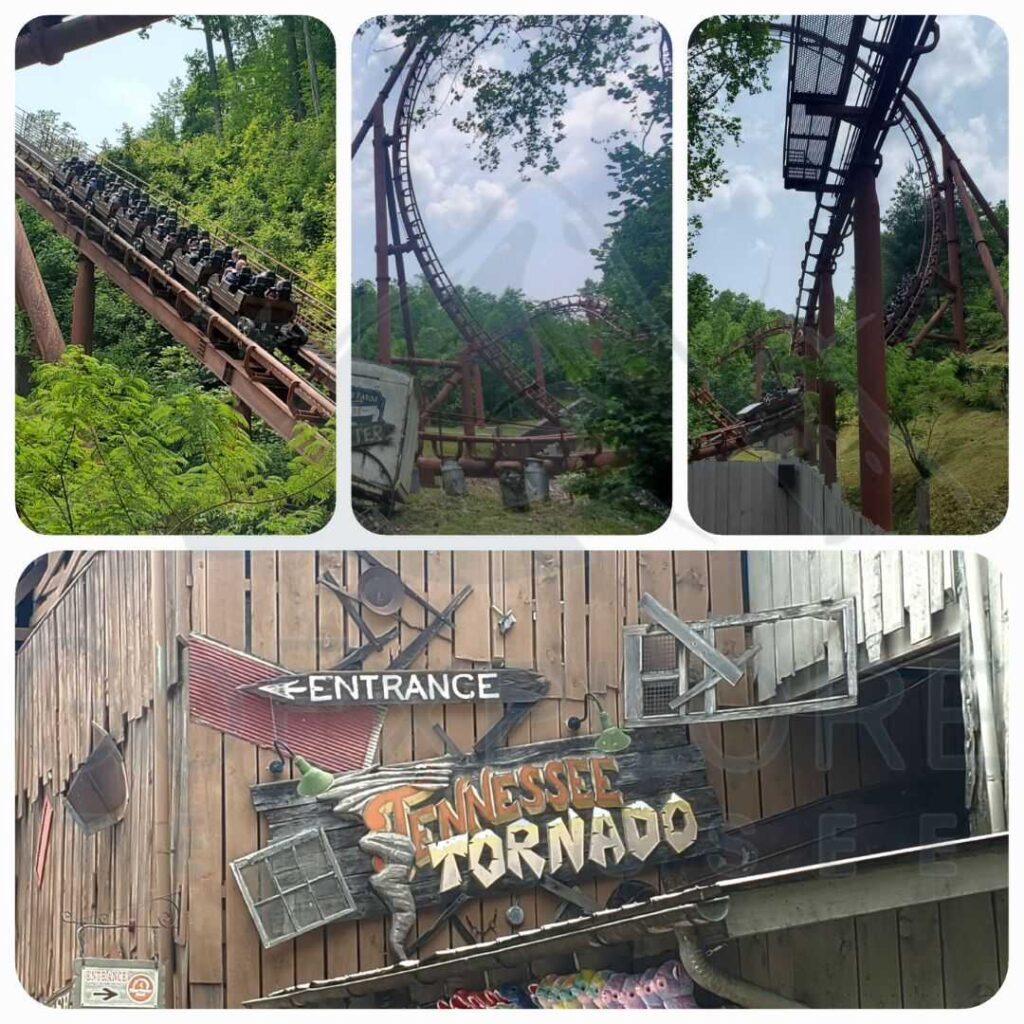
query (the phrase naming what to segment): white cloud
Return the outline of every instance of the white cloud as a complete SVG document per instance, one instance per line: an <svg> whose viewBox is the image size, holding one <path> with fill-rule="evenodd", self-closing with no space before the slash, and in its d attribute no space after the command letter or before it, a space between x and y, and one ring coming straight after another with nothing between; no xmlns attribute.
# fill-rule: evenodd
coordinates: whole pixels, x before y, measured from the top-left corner
<svg viewBox="0 0 1024 1024"><path fill-rule="evenodd" d="M1005 137L1005 131L991 127L987 114L979 114L969 118L965 126L955 128L947 131L947 137L953 150L988 200L993 202L1005 198L1008 192L1008 178L1007 167L1004 161L995 157L993 142L994 137Z"/></svg>
<svg viewBox="0 0 1024 1024"><path fill-rule="evenodd" d="M948 106L958 94L967 89L982 85L993 77L1005 54L1005 49L998 53L1001 34L994 24L986 19L975 17L941 17L938 21L941 39L935 50L921 58L914 79L914 87L924 97L942 107Z"/></svg>
<svg viewBox="0 0 1024 1024"><path fill-rule="evenodd" d="M503 184L485 179L479 179L472 184L458 183L446 188L444 196L427 203L426 212L430 217L452 224L457 224L483 215L496 220L509 220L516 214L516 200L511 197Z"/></svg>
<svg viewBox="0 0 1024 1024"><path fill-rule="evenodd" d="M750 215L756 220L764 220L771 216L774 209L774 199L781 190L780 175L771 172L759 174L753 167L745 164L738 164L730 169L728 181L718 186L710 199L702 205L702 210L708 212L715 210L732 210Z"/></svg>

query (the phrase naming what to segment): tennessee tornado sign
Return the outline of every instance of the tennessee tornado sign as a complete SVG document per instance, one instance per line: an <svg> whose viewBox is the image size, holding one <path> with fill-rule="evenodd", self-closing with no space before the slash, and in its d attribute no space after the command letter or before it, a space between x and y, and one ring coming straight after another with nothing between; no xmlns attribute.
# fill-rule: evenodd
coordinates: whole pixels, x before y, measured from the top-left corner
<svg viewBox="0 0 1024 1024"><path fill-rule="evenodd" d="M361 917L390 914L392 948L397 956L405 954L404 941L420 907L447 901L460 892L470 897L540 885L549 877L567 884L601 875L625 876L678 858L700 856L718 847L722 813L708 781L703 756L682 727L636 729L631 747L613 755L595 751L595 735L495 750L486 759L445 757L409 764L381 766L335 776L332 786L314 801L296 796L294 781L254 786L254 806L266 817L272 841L315 826L324 829Z"/></svg>

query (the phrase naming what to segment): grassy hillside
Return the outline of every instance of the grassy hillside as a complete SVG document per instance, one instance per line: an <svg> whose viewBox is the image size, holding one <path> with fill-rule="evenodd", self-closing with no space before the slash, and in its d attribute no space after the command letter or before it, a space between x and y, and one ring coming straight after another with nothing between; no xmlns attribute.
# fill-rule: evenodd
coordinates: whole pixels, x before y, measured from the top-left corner
<svg viewBox="0 0 1024 1024"><path fill-rule="evenodd" d="M938 467L931 485L931 518L933 534L983 534L998 525L1005 513L1008 499L1008 423L1005 411L968 407L955 403L942 413L935 426L933 451ZM916 487L918 478L899 439L892 437L892 454L894 531L901 533L916 533ZM859 507L858 452L857 425L854 421L841 428L838 441L839 479L849 500ZM999 357L989 352L978 352L972 360L990 362Z"/></svg>

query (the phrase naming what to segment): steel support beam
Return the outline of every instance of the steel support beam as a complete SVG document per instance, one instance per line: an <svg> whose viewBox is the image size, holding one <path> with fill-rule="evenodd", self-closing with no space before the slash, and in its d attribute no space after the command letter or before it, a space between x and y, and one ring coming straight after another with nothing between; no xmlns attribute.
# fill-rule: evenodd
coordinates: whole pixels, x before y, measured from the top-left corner
<svg viewBox="0 0 1024 1024"><path fill-rule="evenodd" d="M531 341L532 354L534 365L534 377L537 385L543 394L547 394L546 380L543 357L543 351L538 337L535 332L532 332Z"/></svg>
<svg viewBox="0 0 1024 1024"><path fill-rule="evenodd" d="M372 115L373 133L374 189L376 276L377 306L377 361L384 365L391 365L391 331L387 178L387 142L384 124L383 103L379 99L374 106Z"/></svg>
<svg viewBox="0 0 1024 1024"><path fill-rule="evenodd" d="M948 163L959 194L960 201L970 226L976 250L987 275L996 303L1008 330L1009 326L1007 298L997 269L972 201L971 196L966 187L959 162L953 156Z"/></svg>
<svg viewBox="0 0 1024 1024"><path fill-rule="evenodd" d="M754 343L754 391L753 395L754 401L758 402L762 400L764 391L765 347L764 339L759 337Z"/></svg>
<svg viewBox="0 0 1024 1024"><path fill-rule="evenodd" d="M92 354L93 348L95 309L95 266L84 254L79 253L77 259L77 274L73 297L71 333L71 344L81 347L88 354Z"/></svg>
<svg viewBox="0 0 1024 1024"><path fill-rule="evenodd" d="M951 149L943 138L942 147L944 207L947 250L947 275L952 295L953 336L956 340L956 346L959 351L965 351L966 345L963 300L961 277L961 259L958 222L957 223L955 188L951 168L953 157Z"/></svg>
<svg viewBox="0 0 1024 1024"><path fill-rule="evenodd" d="M20 216L15 216L15 291L17 305L25 312L31 327L33 348L40 359L46 362L57 362L65 350L65 343Z"/></svg>
<svg viewBox="0 0 1024 1024"><path fill-rule="evenodd" d="M874 168L866 164L857 168L853 175L854 199L853 205L854 271L857 335L860 485L862 513L884 531L892 528L892 490L886 370L886 353L882 277L880 220Z"/></svg>
<svg viewBox="0 0 1024 1024"><path fill-rule="evenodd" d="M147 26L168 16L122 16L88 15L69 18L58 24L40 28L31 29L17 38L16 45L15 66L16 70L39 63L51 65L59 63L67 53Z"/></svg>
<svg viewBox="0 0 1024 1024"><path fill-rule="evenodd" d="M818 356L819 338L816 309L812 309L805 326L802 355L805 362L805 373L802 424L802 450L804 460L813 466L817 463L818 457L817 403L814 399L819 390L819 382L816 365Z"/></svg>
<svg viewBox="0 0 1024 1024"><path fill-rule="evenodd" d="M819 467L827 485L837 481L836 424L836 385L831 379L821 379L819 383ZM834 344L835 326L835 309L832 273L830 269L818 274L818 350L823 353Z"/></svg>

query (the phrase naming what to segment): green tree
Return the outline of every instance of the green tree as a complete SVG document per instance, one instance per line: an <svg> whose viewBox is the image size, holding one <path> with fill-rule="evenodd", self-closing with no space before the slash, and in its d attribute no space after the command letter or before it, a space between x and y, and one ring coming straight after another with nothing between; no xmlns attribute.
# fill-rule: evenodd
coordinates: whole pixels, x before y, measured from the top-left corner
<svg viewBox="0 0 1024 1024"><path fill-rule="evenodd" d="M708 200L717 186L729 181L723 151L728 142L739 142L742 120L728 111L741 92L757 93L770 88L768 72L770 60L781 44L770 33L771 18L762 16L717 16L703 20L694 30L689 39L687 63L688 149L688 201L692 203ZM688 245L691 255L702 224L698 213L689 217L690 235Z"/></svg>

